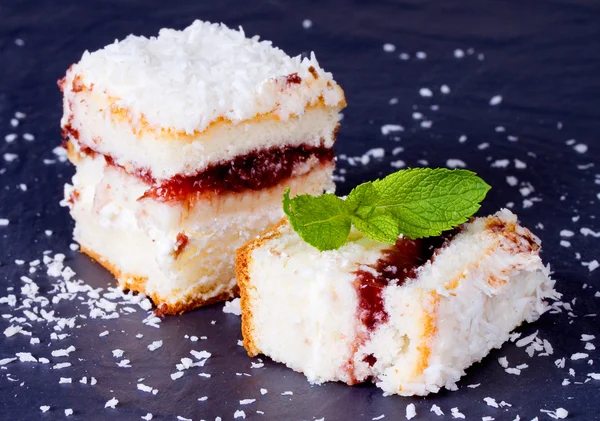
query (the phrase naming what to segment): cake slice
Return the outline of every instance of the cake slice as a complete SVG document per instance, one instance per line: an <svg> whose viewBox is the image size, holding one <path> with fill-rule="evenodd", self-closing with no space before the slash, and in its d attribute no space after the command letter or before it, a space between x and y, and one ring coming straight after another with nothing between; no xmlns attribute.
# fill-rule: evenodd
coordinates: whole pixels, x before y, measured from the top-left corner
<svg viewBox="0 0 600 421"><path fill-rule="evenodd" d="M321 252L302 241L285 219L237 252L236 268L241 297L243 343L250 356L264 354L306 375L310 382L341 381L350 385L371 380L387 394L424 395L444 387L452 389L468 367L505 342L512 330L524 321L533 322L547 309L546 298L556 297L548 267L541 262L539 239L517 223L516 216L506 209L492 216L476 218L439 237L412 240L401 237L393 246L368 239L353 229L347 243L339 249Z"/></svg>
<svg viewBox="0 0 600 421"><path fill-rule="evenodd" d="M334 166L333 146L345 101L343 92L331 76L321 68L315 58L290 57L266 41L246 37L243 31L230 29L223 25L197 21L182 31L163 29L156 38L130 36L93 53L86 52L78 63L71 66L59 85L64 94L62 126L67 155L77 170L72 183L65 186L65 201L75 221L74 237L84 251L112 272L122 287L148 294L163 314L175 314L236 295L237 289L233 264L235 249L280 219L283 214L280 199L285 188L290 187L293 194L318 194L335 188L331 177Z"/></svg>

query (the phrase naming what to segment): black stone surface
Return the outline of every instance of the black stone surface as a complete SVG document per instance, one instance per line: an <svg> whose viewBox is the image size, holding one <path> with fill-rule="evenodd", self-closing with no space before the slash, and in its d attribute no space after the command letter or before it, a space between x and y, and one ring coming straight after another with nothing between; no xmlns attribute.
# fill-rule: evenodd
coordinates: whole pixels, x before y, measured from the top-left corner
<svg viewBox="0 0 600 421"><path fill-rule="evenodd" d="M452 419L451 408L457 407L470 421L489 416L499 420L551 419L539 409L566 408L570 419L600 420L600 382L586 375L600 372L598 350L585 350L581 334L596 335L590 342L599 348L600 270L591 271L581 263L600 259L598 208L600 197L600 5L587 1L509 2L492 1L268 2L230 1L213 2L12 0L0 3L0 217L11 221L0 229L0 297L16 294L16 306L0 301L0 333L12 325L22 325L42 342L31 346L29 335L0 336L0 360L24 351L52 361L48 364L13 361L0 368L0 420L64 419L64 409L73 408L72 420L138 420L148 412L157 420L233 418L236 410L244 410L248 420L370 420L383 414L386 420L405 419L405 406L414 402L418 419ZM66 210L58 206L63 185L74 171L68 163L43 164L44 159L57 160L51 149L60 144L61 97L55 82L85 49L94 50L130 33L153 35L162 27L182 28L196 18L243 26L247 34L259 34L292 55L314 51L323 67L332 72L347 94L348 104L336 147L338 155L361 156L371 148L385 148L385 156L356 166L341 158L339 192L344 194L357 183L395 171L390 163L402 160L409 166L445 166L448 159L459 159L494 186L480 213L490 213L511 202L523 223L543 239L543 258L552 265L558 289L571 306L518 329L522 337L535 332L553 345L553 355L531 357L511 342L468 369L456 392L444 391L426 398L384 397L374 385L350 387L341 384L309 385L303 376L265 358L265 368L251 368L251 360L236 342L241 338L239 317L223 313L221 304L163 320L158 329L142 324L146 311L122 312L117 320L76 318L75 327L62 330L71 335L61 340L49 339L56 323L26 322L21 291L23 274L32 277L39 287L38 296L49 296L56 281L40 271L28 275L29 261L41 258L43 250L66 254L66 261L86 283L100 289L115 285L110 275L87 257L69 249L73 224ZM212 352L204 368L192 367L178 380L170 379L177 363L193 349ZM45 307L62 318L90 314L83 301L76 299ZM496 360L505 355L511 367L528 363L519 376L507 374ZM401 124L405 132L382 136L382 124ZM135 389L139 379L160 391L155 395ZM52 350L76 347L69 357L51 357ZM420 111L433 126L424 129L411 113ZM496 409L485 404L485 396L511 405ZM10 122L17 111L28 114L15 129ZM165 345L152 353L146 346L159 338ZM112 396L120 400L115 410L103 407ZM83 376L97 378L96 386L78 383ZM586 153L578 153L569 140L588 146ZM431 99L419 96L421 86L433 90ZM446 414L439 418L429 411L434 403ZM488 105L495 94L504 97L500 106ZM71 367L53 370L53 364L69 360ZM534 189L526 198L520 193L526 182ZM396 52L383 52L385 42L396 44ZM589 357L571 361L572 354L585 351ZM208 336L192 344L184 335ZM113 358L111 350L124 349L124 358ZM505 177L515 176L520 184L510 187ZM117 367L118 360L129 359L131 368ZM11 132L19 135L12 143L3 139ZM59 384L59 377L72 378L73 384ZM311 19L314 26L304 30L302 20ZM466 54L460 60L453 55L457 47ZM440 94L441 84L450 86L450 94ZM526 163L526 168L515 168L514 158ZM573 231L573 237L561 237L561 229ZM10 162L3 157L7 152L19 156ZM564 369L554 365L561 357L566 359ZM241 399L257 399L253 404L239 405ZM35 135L33 142L23 139L24 132ZM426 52L426 59L414 58L417 51ZM395 147L405 148L396 157L391 154ZM410 60L400 60L401 52L410 53ZM198 376L199 372L211 373L210 379ZM570 247L560 246L560 240L570 241ZM497 160L510 160L504 169ZM51 406L43 415L41 405Z"/></svg>

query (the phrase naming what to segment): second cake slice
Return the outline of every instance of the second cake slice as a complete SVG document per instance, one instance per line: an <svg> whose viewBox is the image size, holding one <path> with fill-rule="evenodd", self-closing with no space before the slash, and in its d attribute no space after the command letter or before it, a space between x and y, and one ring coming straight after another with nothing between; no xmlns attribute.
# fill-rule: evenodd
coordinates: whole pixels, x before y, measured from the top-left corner
<svg viewBox="0 0 600 421"><path fill-rule="evenodd" d="M131 37L90 54L86 52L80 62L72 66L59 84L64 94L64 114L61 123L70 159L78 168L71 185L65 186L65 200L76 223L74 235L83 250L111 271L123 287L149 294L162 313L173 314L233 296L236 292L233 262L234 250L282 217L281 196L287 186L295 194L304 193L317 194L334 188L331 176L334 166L333 142L345 101L343 93L330 74L320 68L315 58L290 57L267 42L246 38L244 33L220 25L197 21L183 31L162 30L157 38Z"/></svg>
<svg viewBox="0 0 600 421"><path fill-rule="evenodd" d="M548 307L546 299L559 297L553 288L554 282L539 255L540 240L517 222L516 216L506 209L494 215L477 218L441 236L413 240L400 237L394 246L373 241L353 229L346 244L339 249L321 252L306 243L294 232L286 219L239 250L237 256L237 274L241 292L243 344L250 356L264 354L306 375L310 382L341 381L351 385L372 379L386 394L421 395L439 391L443 387L455 389L456 383L468 367L508 340L509 333L524 321L535 322Z"/></svg>

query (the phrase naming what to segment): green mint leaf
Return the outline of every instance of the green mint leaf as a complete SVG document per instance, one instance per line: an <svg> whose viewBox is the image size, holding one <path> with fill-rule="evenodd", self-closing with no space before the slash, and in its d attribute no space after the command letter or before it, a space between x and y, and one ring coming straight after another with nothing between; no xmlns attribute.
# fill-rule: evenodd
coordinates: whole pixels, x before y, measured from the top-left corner
<svg viewBox="0 0 600 421"><path fill-rule="evenodd" d="M400 233L398 224L393 214L385 210L378 209L374 206L380 201L380 194L372 183L368 182L360 185L351 191L346 200L346 205L351 218L352 224L365 236L379 242L391 243L395 242Z"/></svg>
<svg viewBox="0 0 600 421"><path fill-rule="evenodd" d="M332 194L325 194L321 196L300 195L290 199L288 189L284 195L283 207L292 227L304 241L322 251L336 249L345 244L352 225L365 236L374 240L386 243L394 243L400 234L410 238L417 238L435 236L464 222L480 208L479 204L485 197L491 187L474 173L466 170L457 170L421 168L401 170L382 179L361 184L352 190L345 201Z"/></svg>
<svg viewBox="0 0 600 421"><path fill-rule="evenodd" d="M490 187L472 171L459 170L419 168L399 171L388 176L381 180L376 180L373 184L379 195L376 207L391 213L398 222L400 233L410 238L418 238L439 235L442 231L450 229L468 220L480 207L479 203L484 199Z"/></svg>
<svg viewBox="0 0 600 421"><path fill-rule="evenodd" d="M344 245L350 232L351 222L344 200L332 194L325 194L320 196L298 195L291 199L289 195L290 191L286 189L283 200L283 209L292 227L300 236L306 242L321 251L337 249Z"/></svg>

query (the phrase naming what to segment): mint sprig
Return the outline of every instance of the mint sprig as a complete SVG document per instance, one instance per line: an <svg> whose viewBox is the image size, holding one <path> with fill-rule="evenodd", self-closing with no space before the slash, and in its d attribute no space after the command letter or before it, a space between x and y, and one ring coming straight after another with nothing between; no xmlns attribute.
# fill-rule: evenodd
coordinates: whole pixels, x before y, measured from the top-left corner
<svg viewBox="0 0 600 421"><path fill-rule="evenodd" d="M464 222L477 211L490 188L481 178L471 171L442 169L419 168L398 171L382 179L364 183L354 188L344 200L332 194L325 194L320 196L300 195L290 198L289 189L284 193L283 208L292 227L304 241L321 251L337 249L345 245L352 225L365 236L376 241L393 244L400 234L411 239L435 236Z"/></svg>

